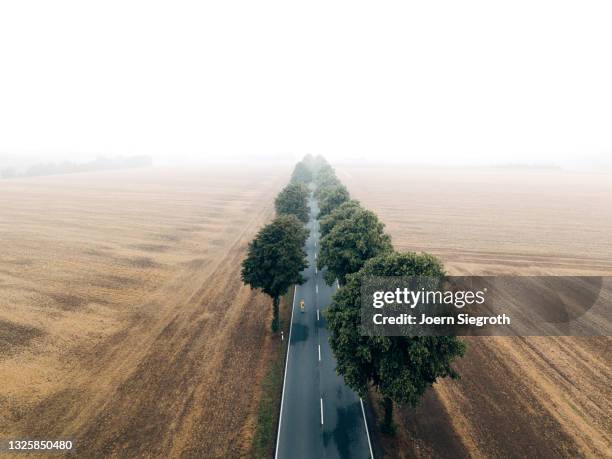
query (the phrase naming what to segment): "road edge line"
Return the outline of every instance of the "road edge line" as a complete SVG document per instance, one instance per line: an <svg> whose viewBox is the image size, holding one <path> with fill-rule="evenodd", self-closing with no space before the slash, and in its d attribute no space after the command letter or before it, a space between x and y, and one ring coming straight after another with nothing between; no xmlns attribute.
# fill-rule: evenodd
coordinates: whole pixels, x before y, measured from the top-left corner
<svg viewBox="0 0 612 459"><path fill-rule="evenodd" d="M276 445L275 452L275 459L279 458L278 457L278 451L280 440L280 434L281 428L283 407L284 397L284 392L289 358L291 333L292 331L293 317L295 302L296 294L298 285L295 285L291 311L289 335L287 343L286 361L285 366L284 372L283 385L281 397L281 402L279 416Z"/></svg>
<svg viewBox="0 0 612 459"><path fill-rule="evenodd" d="M366 433L367 436L370 453L371 459L374 459L374 457L371 443L367 421L365 413L363 401L361 397L360 398L360 402L363 416L365 425Z"/></svg>

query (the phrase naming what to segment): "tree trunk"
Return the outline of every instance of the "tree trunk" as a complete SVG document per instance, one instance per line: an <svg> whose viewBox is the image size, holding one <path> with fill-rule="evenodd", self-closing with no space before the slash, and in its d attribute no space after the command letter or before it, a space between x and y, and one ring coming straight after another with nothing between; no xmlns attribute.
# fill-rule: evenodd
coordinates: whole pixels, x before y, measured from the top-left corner
<svg viewBox="0 0 612 459"><path fill-rule="evenodd" d="M393 434L395 430L393 422L393 401L388 397L384 397L382 402L384 410L384 419L381 425L381 432L389 434Z"/></svg>
<svg viewBox="0 0 612 459"><path fill-rule="evenodd" d="M272 324L271 329L272 327L272 332L277 332L279 328L279 308L280 298L278 297L274 297L273 300L273 315Z"/></svg>

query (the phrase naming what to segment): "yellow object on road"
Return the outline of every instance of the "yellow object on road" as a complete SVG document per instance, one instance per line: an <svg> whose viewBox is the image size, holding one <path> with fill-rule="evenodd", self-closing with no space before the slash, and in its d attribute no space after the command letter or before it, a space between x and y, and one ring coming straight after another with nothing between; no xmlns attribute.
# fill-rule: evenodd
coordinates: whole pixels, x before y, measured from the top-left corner
<svg viewBox="0 0 612 459"><path fill-rule="evenodd" d="M305 304L304 299L301 299L300 302L300 308L302 313L303 313L305 308Z"/></svg>

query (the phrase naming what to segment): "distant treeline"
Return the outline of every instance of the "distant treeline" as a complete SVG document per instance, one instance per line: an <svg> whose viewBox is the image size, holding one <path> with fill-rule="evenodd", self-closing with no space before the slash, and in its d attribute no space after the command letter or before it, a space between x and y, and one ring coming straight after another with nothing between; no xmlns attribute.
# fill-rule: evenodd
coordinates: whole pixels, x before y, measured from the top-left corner
<svg viewBox="0 0 612 459"><path fill-rule="evenodd" d="M3 168L0 172L0 178L45 176L107 170L144 167L152 165L152 159L150 156L140 155L141 156L119 157L110 158L108 157L101 157L91 161L82 163L78 163L70 161L42 163L38 163L28 167L23 173L19 173L13 168Z"/></svg>

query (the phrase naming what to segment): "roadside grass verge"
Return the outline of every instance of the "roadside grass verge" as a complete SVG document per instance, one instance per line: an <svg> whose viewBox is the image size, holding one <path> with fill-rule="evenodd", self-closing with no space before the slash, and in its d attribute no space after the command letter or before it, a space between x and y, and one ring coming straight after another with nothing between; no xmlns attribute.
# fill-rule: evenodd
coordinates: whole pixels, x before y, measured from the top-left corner
<svg viewBox="0 0 612 459"><path fill-rule="evenodd" d="M262 384L262 393L257 412L257 423L252 444L250 457L254 459L273 458L275 449L284 373L286 354L289 337L289 332L294 286L282 298L280 309L280 328L276 345L275 345L268 361L268 366ZM284 331L284 342L280 338L280 331Z"/></svg>

